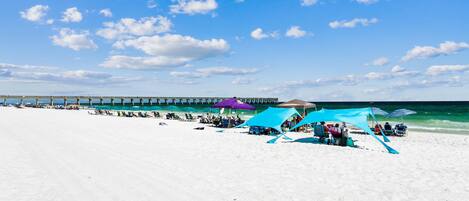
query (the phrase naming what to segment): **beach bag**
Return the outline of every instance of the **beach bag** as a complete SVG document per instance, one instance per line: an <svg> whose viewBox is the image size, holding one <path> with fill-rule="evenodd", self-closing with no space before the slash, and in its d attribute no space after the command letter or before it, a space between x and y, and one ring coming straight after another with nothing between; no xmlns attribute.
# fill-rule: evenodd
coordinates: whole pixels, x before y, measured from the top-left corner
<svg viewBox="0 0 469 201"><path fill-rule="evenodd" d="M347 139L346 146L353 147L355 147L354 142L351 137L348 137Z"/></svg>

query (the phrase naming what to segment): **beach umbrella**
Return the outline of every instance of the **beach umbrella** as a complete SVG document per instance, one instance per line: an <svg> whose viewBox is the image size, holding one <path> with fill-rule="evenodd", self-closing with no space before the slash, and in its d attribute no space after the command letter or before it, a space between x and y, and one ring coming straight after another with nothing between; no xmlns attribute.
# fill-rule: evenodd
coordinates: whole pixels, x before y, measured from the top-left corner
<svg viewBox="0 0 469 201"><path fill-rule="evenodd" d="M398 109L394 111L387 115L387 117L394 118L399 118L399 117L401 118L401 122L405 121L403 120L404 116L415 114L418 112L416 112L411 110L405 109Z"/></svg>
<svg viewBox="0 0 469 201"><path fill-rule="evenodd" d="M380 115L385 116L389 114L389 113L381 109L376 107L372 107L372 111L374 115Z"/></svg>
<svg viewBox="0 0 469 201"><path fill-rule="evenodd" d="M243 110L255 110L255 107L239 100L235 97L231 98L229 98L217 103L210 107L215 108L224 108L233 109L238 110L236 109Z"/></svg>
<svg viewBox="0 0 469 201"><path fill-rule="evenodd" d="M399 117L408 116L406 115L416 114L417 112L411 110L405 109L398 109L394 111L387 115L387 117L395 118Z"/></svg>
<svg viewBox="0 0 469 201"><path fill-rule="evenodd" d="M313 103L297 99L294 99L277 105L277 107L288 108L296 108L303 109L303 116L305 115L306 111L306 109L311 108L316 108L316 105Z"/></svg>

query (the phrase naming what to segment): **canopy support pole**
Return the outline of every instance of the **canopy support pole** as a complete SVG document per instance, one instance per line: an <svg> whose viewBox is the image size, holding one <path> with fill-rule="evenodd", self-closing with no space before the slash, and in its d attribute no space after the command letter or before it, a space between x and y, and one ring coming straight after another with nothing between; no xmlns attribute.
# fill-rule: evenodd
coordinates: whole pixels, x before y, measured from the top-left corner
<svg viewBox="0 0 469 201"><path fill-rule="evenodd" d="M380 129L379 129L383 137L384 142L390 142L389 137L388 139L384 132L382 128L381 130L381 126ZM372 110L371 111L371 115L374 122L379 125L378 121L376 119Z"/></svg>
<svg viewBox="0 0 469 201"><path fill-rule="evenodd" d="M275 144L278 139L280 139L280 137L282 137L287 140L292 140L292 138L291 138L287 136L286 136L284 132L281 133L272 139L266 142L269 144Z"/></svg>

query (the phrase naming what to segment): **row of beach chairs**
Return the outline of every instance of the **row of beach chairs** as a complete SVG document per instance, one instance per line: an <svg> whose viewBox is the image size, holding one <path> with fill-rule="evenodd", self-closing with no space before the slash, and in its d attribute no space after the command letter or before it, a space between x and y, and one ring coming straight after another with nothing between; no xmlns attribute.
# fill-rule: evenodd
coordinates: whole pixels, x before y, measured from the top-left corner
<svg viewBox="0 0 469 201"><path fill-rule="evenodd" d="M190 113L186 113L185 112L184 117L182 117L175 113L168 113L163 116L159 112L153 111L147 112L135 111L119 111L99 110L96 110L87 112L91 115L104 115L109 116L128 117L149 118L163 118L170 120L192 121L194 121L198 120Z"/></svg>

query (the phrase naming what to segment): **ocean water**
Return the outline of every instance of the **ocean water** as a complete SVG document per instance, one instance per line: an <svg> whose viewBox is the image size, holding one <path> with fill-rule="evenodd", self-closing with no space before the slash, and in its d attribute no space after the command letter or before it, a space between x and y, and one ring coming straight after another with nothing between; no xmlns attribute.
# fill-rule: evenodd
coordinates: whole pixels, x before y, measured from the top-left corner
<svg viewBox="0 0 469 201"><path fill-rule="evenodd" d="M410 130L445 133L452 134L465 134L469 135L469 102L320 102L316 103L318 111L320 108L335 109L369 107L377 107L389 112L398 109L404 108L416 111L417 114L407 116L403 118L386 118L381 116L377 116L378 121L383 123L387 121L393 124L402 121L408 125ZM189 112L204 113L209 112L218 113L220 110L210 108L210 105L159 105L157 106L94 106L97 108L115 110L138 110L149 111L153 110L162 111ZM230 111L236 113L246 117L254 115L264 110L268 107L273 105L255 105L257 109L254 111ZM225 110L225 114L229 113L229 110ZM314 109L310 109L307 111L314 111Z"/></svg>

